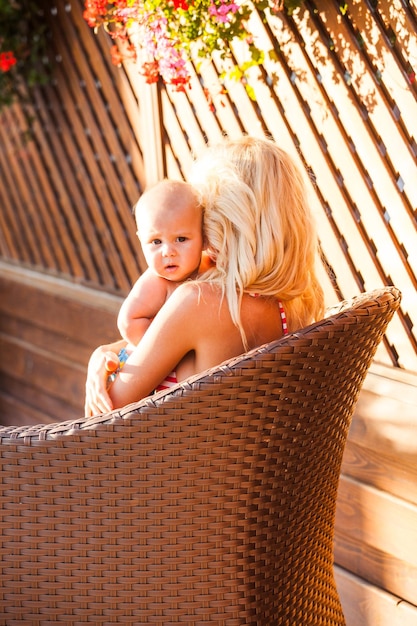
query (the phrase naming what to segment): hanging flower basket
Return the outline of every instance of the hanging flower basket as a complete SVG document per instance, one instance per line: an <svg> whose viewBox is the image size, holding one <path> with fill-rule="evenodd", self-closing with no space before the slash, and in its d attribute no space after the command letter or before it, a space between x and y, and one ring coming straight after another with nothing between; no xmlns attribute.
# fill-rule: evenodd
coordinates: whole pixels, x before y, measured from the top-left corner
<svg viewBox="0 0 417 626"><path fill-rule="evenodd" d="M25 98L26 88L38 84L44 84L48 79L48 71L45 63L46 55L46 32L45 21L42 10L32 0L0 0L0 109L10 104L16 97L20 100Z"/></svg>
<svg viewBox="0 0 417 626"><path fill-rule="evenodd" d="M183 91L190 81L190 75L186 65L190 58L211 59L214 52L219 52L222 60L230 56L230 44L235 40L246 41L249 52L249 62L245 64L245 69L263 62L263 53L254 45L252 36L248 27L248 20L255 7L261 10L269 9L274 12L285 10L290 13L302 4L302 0L260 0L253 4L247 0L109 0L85 0L84 18L90 26L96 30L103 27L114 40L119 40L120 46L114 45L112 49L113 62L118 65L128 58L138 62L147 82L152 83L162 79L164 83L171 85L178 91Z"/></svg>

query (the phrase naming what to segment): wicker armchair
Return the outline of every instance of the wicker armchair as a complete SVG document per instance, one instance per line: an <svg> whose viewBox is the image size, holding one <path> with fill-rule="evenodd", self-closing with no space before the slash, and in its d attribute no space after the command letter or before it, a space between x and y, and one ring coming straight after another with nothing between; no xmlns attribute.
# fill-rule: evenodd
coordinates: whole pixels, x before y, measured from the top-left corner
<svg viewBox="0 0 417 626"><path fill-rule="evenodd" d="M320 624L341 626L344 619L333 575L333 532L336 497L342 456L354 406L373 355L400 300L398 289L387 287L341 304L324 320L185 381L174 388L107 415L50 425L0 429L2 470L0 624L56 625L61 624L181 624L231 626L264 625L310 626Z"/></svg>

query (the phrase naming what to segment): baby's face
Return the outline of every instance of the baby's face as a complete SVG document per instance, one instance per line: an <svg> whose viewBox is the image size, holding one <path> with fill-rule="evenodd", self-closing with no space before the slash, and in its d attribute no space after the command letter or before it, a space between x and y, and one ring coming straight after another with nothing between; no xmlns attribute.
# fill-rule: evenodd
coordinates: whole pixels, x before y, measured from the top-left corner
<svg viewBox="0 0 417 626"><path fill-rule="evenodd" d="M173 282L180 282L189 278L195 278L198 272L203 248L202 213L193 196L188 194L184 196L176 193L173 197L165 195L161 198L153 198L147 195L142 198L136 209L137 232L147 264L156 274Z"/></svg>

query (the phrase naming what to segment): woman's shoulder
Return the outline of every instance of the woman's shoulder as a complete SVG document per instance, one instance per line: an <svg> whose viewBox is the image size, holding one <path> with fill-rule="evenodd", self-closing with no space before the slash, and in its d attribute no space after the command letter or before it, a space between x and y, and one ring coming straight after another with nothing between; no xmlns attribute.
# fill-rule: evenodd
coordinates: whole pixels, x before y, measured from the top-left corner
<svg viewBox="0 0 417 626"><path fill-rule="evenodd" d="M218 315L219 311L228 306L222 295L221 287L204 281L187 281L178 286L167 302L170 314L180 314L183 319L187 318L192 319L198 316L201 322L208 316L210 320L214 314Z"/></svg>
<svg viewBox="0 0 417 626"><path fill-rule="evenodd" d="M202 280L189 280L191 281L186 281L179 285L176 291L179 298L201 299L203 297L209 299L213 299L217 301L221 298L222 292L221 287L208 281Z"/></svg>

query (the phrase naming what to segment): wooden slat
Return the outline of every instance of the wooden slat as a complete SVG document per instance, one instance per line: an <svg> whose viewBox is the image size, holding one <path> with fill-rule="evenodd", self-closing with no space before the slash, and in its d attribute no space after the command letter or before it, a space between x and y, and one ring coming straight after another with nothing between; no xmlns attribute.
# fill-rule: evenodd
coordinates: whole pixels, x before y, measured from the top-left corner
<svg viewBox="0 0 417 626"><path fill-rule="evenodd" d="M0 422L1 426L11 426L14 424L27 425L47 423L45 420L45 414L42 410L34 409L26 404L20 402L15 398L11 397L9 393L2 393L0 390Z"/></svg>
<svg viewBox="0 0 417 626"><path fill-rule="evenodd" d="M38 242L45 254L51 253L49 268L71 276L79 278L83 275L79 256L74 249L69 249L68 225L61 211L56 211L55 205L56 197L51 186L48 168L43 159L43 155L39 145L36 141L36 136L31 126L32 110L30 106L24 116L20 107L14 107L16 131L22 135L30 128L31 140L27 142L24 158L19 162L27 185L31 192L31 202L33 209L39 217L40 227L40 234L38 234Z"/></svg>
<svg viewBox="0 0 417 626"><path fill-rule="evenodd" d="M417 524L417 506L370 486L342 475L340 486L340 495L338 505L338 524L345 534L349 534L353 537L388 555L393 554L399 559L417 569L417 545L414 540ZM415 600L417 605L417 588L415 588Z"/></svg>
<svg viewBox="0 0 417 626"><path fill-rule="evenodd" d="M95 210L94 221L99 229L104 253L114 281L120 290L128 290L134 278L124 261L117 251L129 246L130 236L125 237L127 231L135 232L133 219L130 212L122 212L117 216L116 209L118 198L115 190L120 189L120 182L114 168L97 119L92 115L86 95L75 67L72 62L72 54L69 48L64 45L65 40L61 35L60 42L60 50L63 60L57 69L64 98L69 101L76 100L78 111L72 107L68 109L69 119L83 158L87 172L85 184L93 185L95 206L90 207ZM58 38L60 31L52 19L53 31ZM126 230L124 223L129 219L129 226Z"/></svg>
<svg viewBox="0 0 417 626"><path fill-rule="evenodd" d="M0 321L1 335L8 340L12 337L17 338L31 349L47 350L52 354L56 354L85 368L93 347L93 338L90 345L69 339L69 334L61 334L66 328L65 319L60 321L60 333L49 327L47 321L41 318L39 314L39 308L33 309L33 300L29 297L27 301L34 323L28 323L27 319L19 318L16 314L10 315L0 311ZM85 316L85 306L82 312L78 311L73 318L73 327L76 319L80 334L87 334L93 325L92 316ZM57 312L65 314L65 310L58 309L58 306L51 306L49 300L46 300L48 307L55 317ZM99 337L97 345L105 342L105 337ZM13 349L9 347L9 353L13 355ZM114 332L113 338L117 338L117 332Z"/></svg>
<svg viewBox="0 0 417 626"><path fill-rule="evenodd" d="M40 249L42 257L47 268L57 270L62 273L71 275L71 271L63 248L54 243L61 239L56 230L53 217L44 209L44 200L37 179L33 171L32 155L33 143L28 144L23 151L19 149L20 139L27 129L18 106L8 111L9 132L11 136L12 148L16 156L16 169L19 173L18 180L22 186L22 194L23 206L30 217L30 226L34 233L36 247Z"/></svg>
<svg viewBox="0 0 417 626"><path fill-rule="evenodd" d="M391 453L384 453L378 448L369 448L352 441L353 436L347 444L344 456L343 473L359 481L363 481L372 486L417 505L417 458L415 452L401 453L393 446Z"/></svg>
<svg viewBox="0 0 417 626"><path fill-rule="evenodd" d="M30 385L27 379L25 381L2 373L0 379L0 424L5 425L24 425L59 422L69 419L76 419L83 415L83 396L73 403L69 402L67 397L63 400L45 391L43 387L39 388Z"/></svg>
<svg viewBox="0 0 417 626"><path fill-rule="evenodd" d="M133 190L133 197L135 202L141 191L137 179L125 158L124 149L120 142L118 114L122 112L120 105L115 112L104 103L102 92L102 82L93 70L93 66L85 63L85 50L80 46L70 48L70 41L76 38L76 32L64 11L59 10L56 15L56 20L53 20L54 32L59 33L58 28L66 34L69 43L68 48L61 47L67 56L62 61L67 68L71 57L74 73L69 76L71 89L79 104L82 108L82 115L86 130L91 133L91 137L98 161L102 163L103 171L109 178L109 183L115 185L115 190L119 189L123 198L127 189ZM102 55L98 55L99 47L95 47L96 64ZM110 187L110 195L116 192ZM72 12L77 15L77 9ZM114 103L114 96L110 102ZM98 115L97 121L93 118ZM124 185L119 185L122 180ZM84 29L88 26L84 23ZM82 81L78 77L83 77ZM115 176L119 176L118 181ZM107 72L107 81L109 77Z"/></svg>
<svg viewBox="0 0 417 626"><path fill-rule="evenodd" d="M31 344L16 338L10 339L0 333L0 351L6 355L12 355L12 368L8 360L0 365L1 379L6 382L9 377L18 381L23 388L34 388L43 391L44 396L54 398L62 402L81 407L84 395L84 387L85 369L77 362L68 361L51 354L46 346L43 350L36 348ZM10 385L5 385L3 392L8 389Z"/></svg>
<svg viewBox="0 0 417 626"><path fill-rule="evenodd" d="M372 583L377 587L401 598L414 606L416 605L415 595L415 589L417 577L417 570L404 561L382 551L373 548L358 541L347 535L340 532L335 537L335 561L348 571L352 572L360 578Z"/></svg>
<svg viewBox="0 0 417 626"><path fill-rule="evenodd" d="M401 243L391 226L391 222L387 222L385 203L379 198L374 186L370 188L366 185L367 171L363 161L356 150L352 150L352 138L347 134L344 126L341 122L339 115L335 115L335 111L321 82L317 80L317 74L313 72L308 79L300 82L301 87L306 87L305 91L307 99L313 82L316 99L319 91L324 100L315 109L320 111L324 109L329 112L326 118L326 127L330 118L337 127L337 132L331 125L326 134L326 151L330 150L339 160L344 151L343 166L337 168L337 164L331 165L343 173L343 179L341 183L353 205L349 208L353 213L359 233L366 244L372 255L374 255L374 241L378 232L382 242L379 246L385 253L377 255L373 262L378 266L381 275L386 281L387 277L382 264L384 258L392 258L392 252L389 252L391 239L402 262L410 276L413 286L417 286L416 277L414 272L402 250ZM338 38L348 42L352 47L356 42L356 38L350 38L348 30L344 32L338 27ZM392 164L387 162L385 157L382 162L386 167L387 173L392 174L391 168ZM398 194L400 192L396 183L397 171L393 177L393 190ZM355 193L356 199L348 193L348 189L352 189ZM361 204L366 207L366 211L360 211ZM301 39L301 51L306 51ZM379 151L376 157L386 156ZM311 63L311 59L304 55L305 60ZM298 34L297 29L293 29L294 35ZM350 185L349 176L354 177ZM374 205L377 210L377 215L373 209ZM309 68L314 70L312 63ZM392 272L391 264L388 271ZM346 154L346 148L351 150ZM389 234L389 239L385 236ZM347 19L346 15L343 22ZM394 153L398 153L397 149Z"/></svg>
<svg viewBox="0 0 417 626"><path fill-rule="evenodd" d="M406 602L399 597L393 595L351 574L342 568L336 567L335 572L337 584L346 620L347 626L414 626L417 622L417 607Z"/></svg>
<svg viewBox="0 0 417 626"><path fill-rule="evenodd" d="M103 251L104 244L102 239L103 223L97 204L97 200L89 183L88 173L85 168L80 151L73 139L70 121L66 119L62 110L55 89L49 86L45 89L45 99L38 99L41 105L47 102L51 104L51 111L45 106L41 106L41 115L44 134L49 137L57 158L61 166L61 172L65 173L62 180L63 191L60 190L60 199L64 204L67 200L71 205L70 209L73 213L74 219L82 226L83 234L79 246L85 245L85 253L90 255L96 266L99 278L98 283L107 282L109 289L114 287L114 280ZM86 272L85 277L87 281L94 280L95 273ZM55 128L59 130L56 135Z"/></svg>
<svg viewBox="0 0 417 626"><path fill-rule="evenodd" d="M417 424L416 417L417 395L417 376L380 365L374 364L365 381L353 419L343 460L337 507L335 542L335 560L338 565L377 586L417 606ZM357 589L351 592L360 595L361 591Z"/></svg>
<svg viewBox="0 0 417 626"><path fill-rule="evenodd" d="M94 230L80 210L84 203L80 195L78 187L74 179L73 169L74 163L70 163L60 137L51 126L51 113L43 96L38 89L35 98L39 113L32 125L32 132L36 138L40 153L43 158L46 170L50 173L49 203L51 212L58 195L60 200L59 205L66 222L67 231L62 240L67 248L70 255L77 258L83 269L81 276L97 285L100 281L100 274L96 266L96 261L100 266L100 257L91 253L90 249L94 238ZM87 239L89 243L89 247L79 244ZM58 114L56 120L62 131L62 125L58 120Z"/></svg>
<svg viewBox="0 0 417 626"><path fill-rule="evenodd" d="M1 274L0 285L0 351L2 355L0 362L0 399L1 405L0 422L4 424L50 422L79 417L83 414L84 391L87 363L92 350L98 345L118 338L116 318L122 299L92 291L75 284L22 269L5 267L0 263Z"/></svg>
<svg viewBox="0 0 417 626"><path fill-rule="evenodd" d="M0 206L4 208L0 213L0 246L4 256L10 260L21 261L25 258L25 252L22 247L22 239L19 232L19 224L17 223L16 214L11 208L10 196L4 187L0 187ZM2 156L0 151L0 174L1 180L6 181L6 175L2 168Z"/></svg>
<svg viewBox="0 0 417 626"><path fill-rule="evenodd" d="M99 81L99 87L107 102L106 106L117 130L117 135L123 144L127 158L127 162L131 164L137 180L134 196L136 202L138 190L143 190L149 182L146 177L145 170L148 166L144 162L143 150L149 151L150 147L146 145L145 137L149 129L149 121L143 113L141 105L141 99L145 86L143 79L139 76L138 65L129 62L125 68L119 67L115 68L110 61L110 49L115 42L103 32L99 32L97 37L92 38L89 34L89 30L83 17L84 2L80 0L71 6L71 11L74 23L83 35L80 40L84 54L88 57L90 65ZM80 56L80 67L81 73L84 66L84 58ZM129 181L124 181L124 185L129 189ZM62 27L66 26L64 16Z"/></svg>
<svg viewBox="0 0 417 626"><path fill-rule="evenodd" d="M360 397L354 419L352 423L349 435L349 441L368 449L377 451L383 455L398 455L402 462L416 466L417 452L417 423L416 419L417 409L417 378L415 374L401 371L374 364L371 374L367 377L365 385Z"/></svg>
<svg viewBox="0 0 417 626"><path fill-rule="evenodd" d="M71 283L18 268L8 268L0 263L2 277L0 281L0 308L3 316L8 318L8 328L17 331L9 333L21 338L21 332L26 332L29 340L31 326L35 327L46 334L67 336L78 345L94 348L98 342L104 343L117 338L118 334L116 323L117 314L122 302L121 298L98 293ZM29 331L22 328L24 323L29 327ZM60 349L56 349L57 354L62 354ZM29 319L27 314L30 309L31 315ZM40 349L43 345L38 343ZM51 351L55 349L52 344Z"/></svg>
<svg viewBox="0 0 417 626"><path fill-rule="evenodd" d="M2 149L0 151L0 156L3 172L2 185L8 196L9 201L2 208L4 212L7 208L9 215L15 215L17 222L17 231L19 236L15 235L17 239L21 238L22 255L21 260L40 267L49 266L50 257L45 258L38 240L42 241L42 237L32 220L33 205L31 204L24 176L17 157L18 148L13 145L12 139L13 123L10 111L4 111L2 115L2 121L0 128Z"/></svg>
<svg viewBox="0 0 417 626"><path fill-rule="evenodd" d="M86 72L85 78L86 88L100 107L100 103L97 98L104 99L105 108L109 113L99 119L105 122L106 139L110 142L109 146L116 158L117 164L129 202L135 202L140 192L147 184L142 153L143 141L137 130L137 118L140 111L138 102L134 96L124 71L111 64L110 55L111 40L102 33L97 37L84 36L89 34L88 27L82 15L84 4L74 2L71 6L71 20L76 28L84 35L79 38L80 44L77 58L80 74ZM61 12L62 28L67 28L68 17ZM76 39L76 31L71 31L71 37ZM132 111L130 116L126 115L128 106ZM88 68L84 61L88 57ZM124 94L122 99L119 94Z"/></svg>
<svg viewBox="0 0 417 626"><path fill-rule="evenodd" d="M356 480L342 476L339 488L336 522L335 549L335 561L339 565L391 592L417 605L417 546L416 539L417 517L417 506Z"/></svg>

